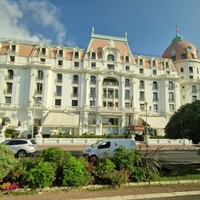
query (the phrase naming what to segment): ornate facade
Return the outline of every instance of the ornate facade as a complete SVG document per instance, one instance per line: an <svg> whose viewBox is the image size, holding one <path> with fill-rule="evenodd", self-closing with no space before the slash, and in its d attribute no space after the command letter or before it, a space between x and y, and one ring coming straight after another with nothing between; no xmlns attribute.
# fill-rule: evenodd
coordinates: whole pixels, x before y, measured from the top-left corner
<svg viewBox="0 0 200 200"><path fill-rule="evenodd" d="M200 61L198 57L198 52L194 45L184 40L178 33L164 53L162 57L157 57L133 54L128 46L127 34L123 37L116 37L96 34L93 29L88 47L84 49L76 47L49 44L40 42L35 42L4 39L0 39L0 109L1 119L4 119L7 124L14 126L20 126L26 128L31 135L33 129L33 125L42 127L41 131L44 135L57 130L63 134L72 134L76 135L89 134L94 134L98 135L107 134L122 134L126 132L126 127L141 125L147 121L149 128L152 128L156 134L164 134L163 130L169 118L180 106L198 99L200 94L199 90L200 84L199 77L200 65Z"/></svg>

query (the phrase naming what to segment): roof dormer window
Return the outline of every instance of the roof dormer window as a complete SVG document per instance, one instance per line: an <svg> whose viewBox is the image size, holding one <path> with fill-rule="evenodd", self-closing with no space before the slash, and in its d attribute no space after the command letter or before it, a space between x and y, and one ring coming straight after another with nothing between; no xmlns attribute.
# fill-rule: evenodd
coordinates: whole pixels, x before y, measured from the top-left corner
<svg viewBox="0 0 200 200"><path fill-rule="evenodd" d="M110 54L107 56L107 61L114 61L115 60L114 55Z"/></svg>
<svg viewBox="0 0 200 200"><path fill-rule="evenodd" d="M63 57L63 51L64 50L60 49L58 51L58 55L57 53L58 57Z"/></svg>
<svg viewBox="0 0 200 200"><path fill-rule="evenodd" d="M76 51L74 53L74 58L79 59L79 53L80 52Z"/></svg>
<svg viewBox="0 0 200 200"><path fill-rule="evenodd" d="M156 61L154 59L152 62L152 66L155 67L156 67Z"/></svg>
<svg viewBox="0 0 200 200"><path fill-rule="evenodd" d="M125 62L129 63L130 59L129 61L129 56L125 56Z"/></svg>
<svg viewBox="0 0 200 200"><path fill-rule="evenodd" d="M16 45L11 45L11 52L14 53L16 52Z"/></svg>
<svg viewBox="0 0 200 200"><path fill-rule="evenodd" d="M93 52L91 54L91 59L96 59L96 54L97 53Z"/></svg>
<svg viewBox="0 0 200 200"><path fill-rule="evenodd" d="M41 48L41 55L46 55L46 48L42 47L44 48Z"/></svg>

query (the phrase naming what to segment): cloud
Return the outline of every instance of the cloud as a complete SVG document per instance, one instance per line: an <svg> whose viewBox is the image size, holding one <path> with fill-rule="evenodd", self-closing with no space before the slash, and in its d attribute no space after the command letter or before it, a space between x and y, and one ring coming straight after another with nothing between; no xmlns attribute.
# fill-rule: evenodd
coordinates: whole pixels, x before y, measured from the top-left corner
<svg viewBox="0 0 200 200"><path fill-rule="evenodd" d="M1 25L0 38L13 38L31 40L44 40L49 41L53 40L59 43L63 43L65 39L66 35L66 29L63 24L59 20L60 14L60 10L53 4L47 0L30 0L32 1L26 0L21 0L17 1L9 0L0 0L0 23Z"/></svg>

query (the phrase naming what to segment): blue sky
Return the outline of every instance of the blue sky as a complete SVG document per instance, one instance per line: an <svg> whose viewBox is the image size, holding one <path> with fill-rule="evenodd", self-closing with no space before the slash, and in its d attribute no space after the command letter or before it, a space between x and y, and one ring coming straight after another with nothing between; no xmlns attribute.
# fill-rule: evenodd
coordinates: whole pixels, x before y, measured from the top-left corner
<svg viewBox="0 0 200 200"><path fill-rule="evenodd" d="M0 23L1 25L0 38L15 38L29 40L44 40L56 43L75 45L86 48L89 42L92 29L94 26L95 33L99 34L123 37L125 32L127 32L129 45L132 51L144 54L161 55L170 44L176 33L176 25L178 25L179 33L186 40L194 44L200 50L200 0L112 0L0 0Z"/></svg>

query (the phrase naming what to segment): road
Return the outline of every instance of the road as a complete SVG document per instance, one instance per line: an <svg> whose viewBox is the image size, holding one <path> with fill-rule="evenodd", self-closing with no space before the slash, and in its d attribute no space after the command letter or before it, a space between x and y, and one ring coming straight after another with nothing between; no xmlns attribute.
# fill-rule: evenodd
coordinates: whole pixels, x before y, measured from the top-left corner
<svg viewBox="0 0 200 200"><path fill-rule="evenodd" d="M158 160L159 158L160 163L165 164L200 164L200 156L198 155L196 150L160 150L158 156ZM82 151L78 150L77 151L73 150L71 152L73 156L80 157L82 155ZM145 153L145 151L142 151L140 152ZM150 153L153 152L152 150Z"/></svg>

